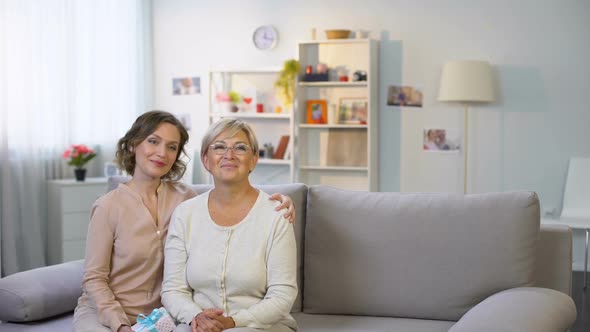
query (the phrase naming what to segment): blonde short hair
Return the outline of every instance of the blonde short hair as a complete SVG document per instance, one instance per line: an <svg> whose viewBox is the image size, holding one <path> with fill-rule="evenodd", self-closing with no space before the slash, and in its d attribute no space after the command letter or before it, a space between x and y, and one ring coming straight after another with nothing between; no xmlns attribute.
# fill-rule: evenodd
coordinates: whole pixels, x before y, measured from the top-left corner
<svg viewBox="0 0 590 332"><path fill-rule="evenodd" d="M201 158L203 158L208 152L209 147L214 141L217 136L226 131L228 132L228 137L232 137L241 131L245 133L248 139L251 148L254 155L258 155L259 147L258 142L255 134L251 127L245 122L241 120L233 118L224 118L210 125L203 137L201 147Z"/></svg>

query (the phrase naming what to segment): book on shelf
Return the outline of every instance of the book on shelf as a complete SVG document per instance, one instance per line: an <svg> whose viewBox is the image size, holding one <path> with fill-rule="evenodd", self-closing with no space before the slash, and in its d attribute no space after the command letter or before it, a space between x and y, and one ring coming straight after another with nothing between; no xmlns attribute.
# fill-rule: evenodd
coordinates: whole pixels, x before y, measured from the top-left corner
<svg viewBox="0 0 590 332"><path fill-rule="evenodd" d="M273 156L273 159L284 159L285 153L287 149L290 137L289 135L281 135L280 139L275 152Z"/></svg>

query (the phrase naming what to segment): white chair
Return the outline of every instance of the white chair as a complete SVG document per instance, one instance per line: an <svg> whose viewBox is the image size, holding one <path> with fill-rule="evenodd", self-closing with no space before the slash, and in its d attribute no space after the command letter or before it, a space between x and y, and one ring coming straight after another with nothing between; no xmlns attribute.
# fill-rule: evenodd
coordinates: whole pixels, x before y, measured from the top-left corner
<svg viewBox="0 0 590 332"><path fill-rule="evenodd" d="M574 229L581 229L585 230L586 239L585 240L584 278L584 290L587 286L587 271L590 228L590 158L574 157L570 159L563 200L563 205L559 222L565 224Z"/></svg>
<svg viewBox="0 0 590 332"><path fill-rule="evenodd" d="M575 219L580 218L584 219L585 218L590 219L590 158L582 158L576 157L570 159L566 183L564 192L562 212L560 218L562 219L566 218L567 219L571 218Z"/></svg>

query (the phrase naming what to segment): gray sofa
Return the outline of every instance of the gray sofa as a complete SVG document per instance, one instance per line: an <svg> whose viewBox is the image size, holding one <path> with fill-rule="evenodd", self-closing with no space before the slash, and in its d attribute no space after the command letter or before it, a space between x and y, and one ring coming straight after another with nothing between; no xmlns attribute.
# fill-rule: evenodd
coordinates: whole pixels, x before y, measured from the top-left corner
<svg viewBox="0 0 590 332"><path fill-rule="evenodd" d="M302 332L333 331L455 331L567 331L576 320L576 308L570 296L571 286L572 234L568 227L540 227L539 204L537 196L530 192L491 193L470 195L415 193L376 193L345 191L323 186L307 187L300 184L260 186L264 191L285 193L293 198L298 213L295 227L298 244L299 294L292 310ZM0 280L0 319L12 323L0 323L0 331L65 331L71 328L72 311L81 292L82 260L19 273ZM202 193L208 186L196 185L195 190Z"/></svg>

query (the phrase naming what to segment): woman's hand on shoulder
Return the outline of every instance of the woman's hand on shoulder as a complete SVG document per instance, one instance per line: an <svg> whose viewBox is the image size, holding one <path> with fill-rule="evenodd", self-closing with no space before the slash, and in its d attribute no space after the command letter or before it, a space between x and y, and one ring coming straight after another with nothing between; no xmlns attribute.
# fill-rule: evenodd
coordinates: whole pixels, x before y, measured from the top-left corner
<svg viewBox="0 0 590 332"><path fill-rule="evenodd" d="M295 221L295 213L296 213L293 201L292 200L289 196L284 195L277 193L275 193L270 196L271 201L272 199L281 203L274 210L278 211L282 209L287 208L287 212L283 215L286 219L288 219L290 223L294 223Z"/></svg>

